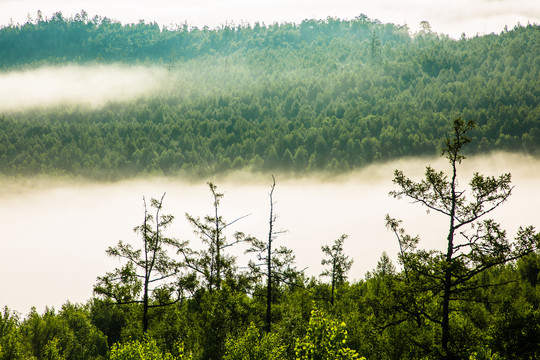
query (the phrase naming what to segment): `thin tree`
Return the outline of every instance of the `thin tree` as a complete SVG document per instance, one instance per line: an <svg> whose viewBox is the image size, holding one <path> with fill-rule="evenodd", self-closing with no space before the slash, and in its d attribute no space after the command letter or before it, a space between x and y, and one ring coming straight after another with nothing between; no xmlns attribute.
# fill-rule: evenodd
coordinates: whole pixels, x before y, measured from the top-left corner
<svg viewBox="0 0 540 360"><path fill-rule="evenodd" d="M410 272L406 254L415 249L420 240L418 236L413 237L405 233L405 231L401 226L402 221L393 219L387 214L386 217L386 227L395 234L399 245L399 259L403 266L403 270L407 287L411 288L411 278L409 275ZM406 305L402 308L411 308L407 315L411 315L414 317L418 327L421 327L423 323L421 314L426 314L420 307L414 293L407 288L399 297Z"/></svg>
<svg viewBox="0 0 540 360"><path fill-rule="evenodd" d="M179 252L183 253L184 261L184 265L193 270L203 278L209 291L220 290L224 276L232 275L233 269L235 262L235 258L225 253L225 249L242 242L248 242L252 238L241 232L235 232L233 242L228 242L224 232L226 228L249 215L242 216L230 222L225 221L219 212L220 201L224 195L218 192L215 184L208 182L209 188L212 194L213 202L213 214L205 216L202 220L200 217L195 217L186 213L186 217L189 223L193 226L195 234L197 234L202 242L206 245L206 249L199 251L193 251L184 246L179 248Z"/></svg>
<svg viewBox="0 0 540 360"><path fill-rule="evenodd" d="M514 242L509 241L504 230L494 220L482 218L494 210L507 200L512 193L511 175L507 173L496 177L486 176L475 173L469 183L470 200L466 197L467 191L458 189L457 167L465 157L462 153L463 147L472 140L465 134L474 127L474 121L465 122L460 118L453 120L453 130L452 137L446 140L442 153L449 161L451 168L450 176L434 170L431 166L427 166L424 180L416 182L406 177L402 171L395 170L393 182L401 189L389 193L396 198L406 197L436 213L446 216L449 222L446 248L445 252L433 250L429 251L416 249L417 238L406 237L397 220L387 217L387 226L394 231L400 243L400 259L403 264L411 285L430 291L440 299L438 310L429 314L425 311L422 315L440 326L442 335L440 341L442 359L453 359L459 357L451 347L452 337L450 319L451 312L457 310L451 307L454 300L466 300L469 293L485 285L480 283L477 275L491 268L520 258L538 249L540 241L540 234L535 232L534 227L520 228Z"/></svg>
<svg viewBox="0 0 540 360"><path fill-rule="evenodd" d="M272 297L271 299L272 291L272 265L271 261L272 253L272 243L277 235L274 231L273 227L277 217L276 216L273 211L274 202L273 199L273 194L275 187L275 179L272 174L272 180L273 180L270 193L269 194L270 203L269 222L269 231L268 235L266 263L267 265L267 299L266 318L267 332L271 332L271 311Z"/></svg>
<svg viewBox="0 0 540 360"><path fill-rule="evenodd" d="M273 246L277 236L286 231L276 231L274 227L278 216L274 213L274 207L275 203L273 199L274 190L276 185L274 176L272 174L272 183L269 195L270 204L269 219L269 230L266 243L255 238L250 239L252 247L245 252L256 252L259 263L249 262L253 273L260 277L263 273L266 278L266 331L270 333L272 320L271 315L273 287L273 283L285 282L294 278L298 275L298 271L291 265L294 263L294 256L291 250L283 246L278 248Z"/></svg>
<svg viewBox="0 0 540 360"><path fill-rule="evenodd" d="M177 240L163 236L162 231L171 224L174 218L172 215L161 215L165 193L159 200L151 199L150 206L155 209L155 216L149 213L145 198L143 198L144 208L144 218L142 224L133 230L140 235L143 243L142 248L136 249L131 245L120 240L115 247L109 247L106 252L109 256L125 260L125 265L97 279L97 283L94 287L94 293L114 301L117 305L132 304L143 304L142 331L147 332L149 320L148 311L152 308L172 305L181 299L181 291L174 281L179 273L181 264L168 256L165 246L176 248L183 246ZM177 299L172 299L171 294L178 293ZM151 295L155 301L151 304Z"/></svg>
<svg viewBox="0 0 540 360"><path fill-rule="evenodd" d="M371 58L372 62L375 62L380 55L381 51L381 41L376 29L375 30L375 25L372 25L371 33L369 41L369 45Z"/></svg>
<svg viewBox="0 0 540 360"><path fill-rule="evenodd" d="M330 265L330 267L321 273L321 276L326 276L331 278L331 304L334 305L335 291L336 287L344 284L347 277L347 273L350 269L354 261L344 254L343 247L344 240L348 237L345 233L340 238L336 239L331 247L327 245L321 247L323 254L328 257L321 260L321 265Z"/></svg>

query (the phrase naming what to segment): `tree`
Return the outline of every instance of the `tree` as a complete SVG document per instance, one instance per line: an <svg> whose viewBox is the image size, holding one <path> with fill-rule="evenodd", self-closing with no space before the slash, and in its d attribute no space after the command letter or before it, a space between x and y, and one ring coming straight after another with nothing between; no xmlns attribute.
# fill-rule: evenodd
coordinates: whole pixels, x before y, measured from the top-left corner
<svg viewBox="0 0 540 360"><path fill-rule="evenodd" d="M330 268L322 272L320 276L326 276L331 278L332 285L331 290L331 304L334 305L334 295L336 287L345 283L347 277L346 274L350 269L353 263L353 259L349 260L349 257L344 254L343 249L343 242L348 236L344 233L340 238L336 239L333 246L331 247L327 245L321 247L324 254L328 257L321 260L321 265L330 265Z"/></svg>
<svg viewBox="0 0 540 360"><path fill-rule="evenodd" d="M373 62L380 56L381 48L381 42L380 38L377 33L375 27L373 27L371 33L369 41L369 46L371 58L372 63Z"/></svg>
<svg viewBox="0 0 540 360"><path fill-rule="evenodd" d="M169 353L163 353L159 348L155 340L145 336L143 341L136 340L121 344L117 343L114 344L111 350L110 359L113 360L188 360L193 359L191 355L185 353L183 344L178 344L177 352L179 356L174 356Z"/></svg>
<svg viewBox="0 0 540 360"><path fill-rule="evenodd" d="M83 307L66 303L57 314L54 309L46 308L42 315L38 314L34 307L19 327L20 339L25 351L20 358L32 358L52 360L64 359L68 360L83 359L101 359L106 357L108 351L107 340L104 334L94 325L89 320ZM17 353L7 354L9 359L18 359ZM12 338L7 340L17 340Z"/></svg>
<svg viewBox="0 0 540 360"><path fill-rule="evenodd" d="M269 231L267 244L266 248L266 258L260 260L266 260L267 274L267 295L266 322L267 332L271 332L271 315L272 293L272 243L277 235L273 228L275 222L277 217L273 211L274 202L273 201L273 194L275 187L275 179L273 175L272 178L273 181L269 195L270 201Z"/></svg>
<svg viewBox="0 0 540 360"><path fill-rule="evenodd" d="M294 278L298 275L297 271L292 265L294 262L294 256L291 250L283 246L279 247L273 247L276 236L285 231L277 231L273 228L278 217L274 212L274 204L273 195L275 187L275 179L272 174L272 186L269 194L270 204L268 237L266 242L253 238L250 240L252 247L246 252L256 252L259 263L250 262L251 271L259 276L265 274L267 283L266 290L266 331L271 332L271 312L272 304L273 284L290 280Z"/></svg>
<svg viewBox="0 0 540 360"><path fill-rule="evenodd" d="M297 338L295 348L296 358L299 360L351 360L356 359L360 360L366 358L360 358L356 351L351 349L346 346L348 336L345 323L336 321L326 317L322 310L312 309L306 336L301 339Z"/></svg>
<svg viewBox="0 0 540 360"><path fill-rule="evenodd" d="M411 286L422 288L438 297L439 301L437 309L430 312L424 309L421 315L440 326L441 331L440 346L442 359L452 359L459 356L451 346L452 336L450 320L450 314L458 309L451 307L455 300L467 300L467 295L480 287L493 286L494 284L482 285L476 276L489 269L518 259L538 249L540 241L540 234L532 227L520 228L513 243L508 240L505 232L500 225L491 219L481 219L507 200L511 193L511 175L507 173L497 177L486 176L475 173L468 186L472 199L467 199L466 191L458 188L457 167L465 157L462 153L463 147L472 140L465 134L474 127L474 122L458 118L453 121L453 130L452 137L446 140L442 153L449 161L451 168L450 178L443 172L437 172L431 166L427 166L424 180L416 182L408 178L399 170L395 171L393 181L400 189L389 193L396 198L405 197L447 217L449 222L446 252L434 250L429 251L416 249L418 238L406 237L397 220L387 217L387 225L396 235L400 243L401 252L399 256Z"/></svg>
<svg viewBox="0 0 540 360"><path fill-rule="evenodd" d="M420 29L421 33L426 34L431 34L432 32L431 26L429 22L424 20L420 22Z"/></svg>
<svg viewBox="0 0 540 360"><path fill-rule="evenodd" d="M279 360L284 358L286 354L286 347L282 344L280 344L280 340L275 333L271 333L261 334L255 325L251 323L244 333L243 333L236 338L228 338L225 345L226 349L223 360Z"/></svg>
<svg viewBox="0 0 540 360"><path fill-rule="evenodd" d="M54 338L46 344L44 348L44 359L47 360L66 360L66 359L61 353L60 347L58 343L60 339L56 338Z"/></svg>
<svg viewBox="0 0 540 360"><path fill-rule="evenodd" d="M235 258L227 255L224 250L239 243L248 241L252 238L241 232L234 233L234 241L228 242L224 233L225 229L248 215L243 216L227 223L219 213L219 207L223 194L218 192L216 184L208 183L213 199L213 204L214 214L205 216L204 219L196 218L186 213L186 217L188 221L194 228L195 233L207 247L204 251L192 251L184 246L178 248L184 257L184 264L198 274L202 276L209 291L218 290L220 289L224 276L232 276Z"/></svg>
<svg viewBox="0 0 540 360"><path fill-rule="evenodd" d="M98 277L97 283L94 287L94 293L115 301L118 305L129 304L143 304L142 331L146 333L149 321L148 312L150 308L172 305L181 299L182 291L172 280L176 279L180 271L180 263L168 256L165 246L182 249L183 245L174 239L163 236L162 231L173 222L173 215L161 215L165 193L160 200L151 199L150 206L155 209L155 217L148 212L146 201L143 197L144 209L144 217L142 225L135 227L134 231L141 235L143 244L142 249L135 249L129 244L125 243L120 240L116 247L111 247L106 251L109 256L127 260L126 264L122 267L118 268L102 277ZM175 291L178 295L176 299L171 299ZM156 303L151 303L151 296L155 299Z"/></svg>
<svg viewBox="0 0 540 360"><path fill-rule="evenodd" d="M17 313L11 311L6 305L0 313L0 360L16 359L20 359L24 358L20 331L19 327L20 323Z"/></svg>

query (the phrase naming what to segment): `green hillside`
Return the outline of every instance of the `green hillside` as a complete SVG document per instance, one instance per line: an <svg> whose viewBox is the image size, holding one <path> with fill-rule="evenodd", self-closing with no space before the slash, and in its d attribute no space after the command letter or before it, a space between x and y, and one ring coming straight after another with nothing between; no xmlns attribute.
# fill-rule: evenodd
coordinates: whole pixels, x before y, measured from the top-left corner
<svg viewBox="0 0 540 360"><path fill-rule="evenodd" d="M223 26L219 29L191 28L186 25L169 28L143 22L127 25L99 16L89 20L84 12L67 20L59 12L54 17L0 28L0 68L4 72L68 64L116 64L157 66L170 73L167 91L150 94L133 102L111 103L99 109L81 106L66 106L0 113L0 171L7 175L58 174L108 178L117 178L141 174L190 175L214 174L235 169L294 172L319 171L348 171L376 161L405 156L436 154L449 130L449 120L458 116L476 121L471 151L510 150L538 154L540 149L540 31L537 25L518 27L502 33L455 40L426 31L411 35L406 27L387 24L361 16L349 21L330 18L326 20L307 20L299 24Z"/></svg>

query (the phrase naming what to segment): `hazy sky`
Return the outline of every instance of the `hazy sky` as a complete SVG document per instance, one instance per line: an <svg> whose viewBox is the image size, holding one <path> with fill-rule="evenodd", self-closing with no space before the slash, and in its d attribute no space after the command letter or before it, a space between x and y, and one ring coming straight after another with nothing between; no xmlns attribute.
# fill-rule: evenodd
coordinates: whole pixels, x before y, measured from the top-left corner
<svg viewBox="0 0 540 360"><path fill-rule="evenodd" d="M469 36L502 31L506 24L510 29L519 22L524 25L528 23L540 23L540 0L398 0L211 0L97 0L91 1L69 0L42 1L34 0L0 0L0 24L8 24L11 18L14 23L25 23L29 13L35 19L37 10L41 10L44 16L49 17L56 11L61 11L68 18L83 9L87 11L91 17L95 15L105 16L126 23L137 22L141 19L157 22L161 25L180 24L186 21L191 25L201 27L205 25L214 27L229 23L240 24L243 20L252 23L257 21L266 23L281 22L299 22L307 18L323 19L329 16L350 19L362 13L373 19L377 19L385 23L406 24L415 32L418 28L419 21L428 20L434 31L458 38L463 32Z"/></svg>

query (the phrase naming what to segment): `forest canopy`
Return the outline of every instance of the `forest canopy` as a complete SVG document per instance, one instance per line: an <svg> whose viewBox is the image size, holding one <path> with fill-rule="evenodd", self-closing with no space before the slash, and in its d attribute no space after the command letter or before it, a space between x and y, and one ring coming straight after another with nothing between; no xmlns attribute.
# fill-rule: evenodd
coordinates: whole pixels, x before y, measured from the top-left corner
<svg viewBox="0 0 540 360"><path fill-rule="evenodd" d="M539 25L517 26L501 33L457 40L425 30L412 35L407 27L381 23L361 15L352 20L306 20L301 23L225 25L215 29L190 27L186 24L161 28L154 23L123 24L105 17L90 18L84 11L70 19L60 14L0 28L0 75L49 66L138 66L159 68L165 75L159 91L149 91L130 101L110 101L98 108L77 104L0 110L0 169L4 175L13 176L44 174L113 179L145 174L198 176L237 170L298 172L321 171L344 172L378 161L404 156L436 155L449 128L447 119L459 116L477 122L469 152L487 152L492 150L523 151L538 155L540 142Z"/></svg>
<svg viewBox="0 0 540 360"><path fill-rule="evenodd" d="M124 260L119 267L96 278L93 297L83 304L66 303L61 309L32 310L24 317L6 307L0 313L0 360L9 359L361 359L537 359L540 355L540 234L531 226L519 229L512 241L492 219L479 219L507 200L511 193L510 174L493 177L473 174L468 199L458 186L457 167L469 153L502 150L540 154L539 26L519 26L501 33L456 40L431 32L428 23L415 35L406 26L386 25L362 15L352 20L307 20L300 23L226 25L216 29L181 26L160 28L156 23L126 24L98 16L90 19L84 11L69 19L60 14L0 28L0 78L15 73L49 71L53 76L72 69L150 69L155 78L141 81L159 83L127 99L112 95L98 105L58 102L0 109L0 176L54 175L114 179L144 175L214 175L235 170L300 173L349 171L377 161L406 156L444 154L453 168L450 176L426 166L426 179L417 182L395 171L393 197L406 197L448 217L447 252L417 248L420 238L407 235L401 221L387 216L387 228L396 235L400 250L396 267L385 252L366 278L349 282L346 275L354 259L342 250L346 234L321 249L321 264L328 267L317 277L308 277L297 265L291 249L272 243L281 232L273 227L277 217L273 211L275 179L271 185L268 242L239 231L226 237L223 230L243 217L225 220L220 211L221 190L209 182L213 212L201 218L185 213L196 239L193 246L164 232L175 218L162 208L164 198L144 200L144 217L135 230L140 242L136 245L121 241L105 250L110 257ZM230 248L242 242L257 259L240 268Z"/></svg>

